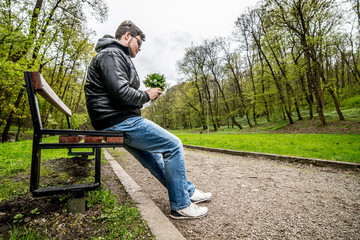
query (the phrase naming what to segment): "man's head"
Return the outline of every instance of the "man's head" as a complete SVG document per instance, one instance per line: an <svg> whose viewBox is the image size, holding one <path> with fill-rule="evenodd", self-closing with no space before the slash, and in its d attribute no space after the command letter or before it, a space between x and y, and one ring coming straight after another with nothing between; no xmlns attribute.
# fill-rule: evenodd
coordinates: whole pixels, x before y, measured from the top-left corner
<svg viewBox="0 0 360 240"><path fill-rule="evenodd" d="M136 55L140 50L141 45L144 40L145 42L145 34L132 22L128 20L123 22L122 22L118 28L117 29L115 34L115 38L123 45L129 48L131 57L135 57Z"/></svg>

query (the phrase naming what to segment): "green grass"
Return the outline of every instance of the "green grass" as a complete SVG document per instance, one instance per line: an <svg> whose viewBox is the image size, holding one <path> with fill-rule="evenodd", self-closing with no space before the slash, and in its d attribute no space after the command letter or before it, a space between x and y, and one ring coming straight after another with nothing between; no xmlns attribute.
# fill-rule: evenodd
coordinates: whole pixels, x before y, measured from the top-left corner
<svg viewBox="0 0 360 240"><path fill-rule="evenodd" d="M25 141L23 142L19 142L15 144L11 143L2 143L0 146L0 178L19 172L23 171L28 168L30 163L29 156L31 157L31 153L32 141Z"/></svg>
<svg viewBox="0 0 360 240"><path fill-rule="evenodd" d="M0 144L0 178L16 173L24 171L29 168L31 164L32 144L32 140L25 141L15 142L17 143L8 142ZM55 159L62 157L67 156L67 150L65 149L53 150L55 149L47 149L42 151L42 160ZM50 137L43 140L45 142L54 142L58 141L58 137Z"/></svg>
<svg viewBox="0 0 360 240"><path fill-rule="evenodd" d="M217 132L218 133L202 134L194 134L177 130L172 132L180 138L184 144L226 149L274 154L296 156L341 161L360 163L360 135L343 135L321 134L273 134L263 133L259 134L255 133L249 134L232 134Z"/></svg>
<svg viewBox="0 0 360 240"><path fill-rule="evenodd" d="M93 217L93 221L96 223L105 225L107 229L106 233L100 236L91 238L92 239L135 239L140 235L146 235L145 229L147 229L146 223L141 219L140 214L136 207L134 203L127 205L120 205L115 197L116 196L112 196L110 190L101 190L99 191L95 191L89 192L89 196L87 200L89 208L97 209L99 205L103 206L101 210L102 214L97 217ZM147 235L148 239L153 239L152 236L148 236Z"/></svg>
<svg viewBox="0 0 360 240"><path fill-rule="evenodd" d="M29 191L29 178L25 178L25 181L12 181L11 178L17 174L22 174L30 176L30 172L32 149L32 140L27 140L14 143L9 142L0 144L0 178L1 182L0 193L0 202L11 199L20 195L24 194ZM42 151L42 160L56 159L62 157L67 156L67 150L62 149L60 150L46 150ZM54 142L58 139L56 137L52 137L44 139L44 142Z"/></svg>

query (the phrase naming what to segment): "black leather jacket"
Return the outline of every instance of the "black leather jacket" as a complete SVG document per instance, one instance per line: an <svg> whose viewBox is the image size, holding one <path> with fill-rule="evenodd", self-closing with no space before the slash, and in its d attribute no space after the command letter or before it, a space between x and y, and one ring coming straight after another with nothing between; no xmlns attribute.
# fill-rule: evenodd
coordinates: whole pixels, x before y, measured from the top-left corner
<svg viewBox="0 0 360 240"><path fill-rule="evenodd" d="M131 60L129 49L121 44L114 38L106 34L103 38L99 39L95 49L98 53L92 60L89 66L85 88L86 103L89 115L94 129L99 130L112 126L123 121L128 118L141 115L140 109L144 103L150 101L148 94L144 91L138 90L140 85L140 81L134 65Z"/></svg>

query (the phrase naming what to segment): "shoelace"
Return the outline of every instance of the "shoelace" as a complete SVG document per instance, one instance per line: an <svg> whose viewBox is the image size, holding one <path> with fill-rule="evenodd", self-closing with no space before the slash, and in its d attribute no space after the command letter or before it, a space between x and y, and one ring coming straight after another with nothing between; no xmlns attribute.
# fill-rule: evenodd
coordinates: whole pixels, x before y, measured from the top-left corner
<svg viewBox="0 0 360 240"><path fill-rule="evenodd" d="M195 210L195 211L199 209L199 207L197 205L193 204L191 204L190 207L190 209Z"/></svg>

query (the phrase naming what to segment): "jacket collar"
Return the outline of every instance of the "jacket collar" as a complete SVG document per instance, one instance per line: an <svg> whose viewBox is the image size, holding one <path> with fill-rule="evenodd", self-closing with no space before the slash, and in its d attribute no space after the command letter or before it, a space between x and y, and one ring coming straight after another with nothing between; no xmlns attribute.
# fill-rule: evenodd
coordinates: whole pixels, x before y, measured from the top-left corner
<svg viewBox="0 0 360 240"><path fill-rule="evenodd" d="M118 42L115 42L111 44L106 47L106 48L110 47L114 47L119 49L123 51L126 55L130 56L130 52L129 48L123 45Z"/></svg>
<svg viewBox="0 0 360 240"><path fill-rule="evenodd" d="M130 56L130 52L129 48L123 45L112 36L110 35L105 35L105 36L99 39L95 47L96 52L100 52L100 51L109 47L114 47L119 49L123 51L126 55Z"/></svg>

